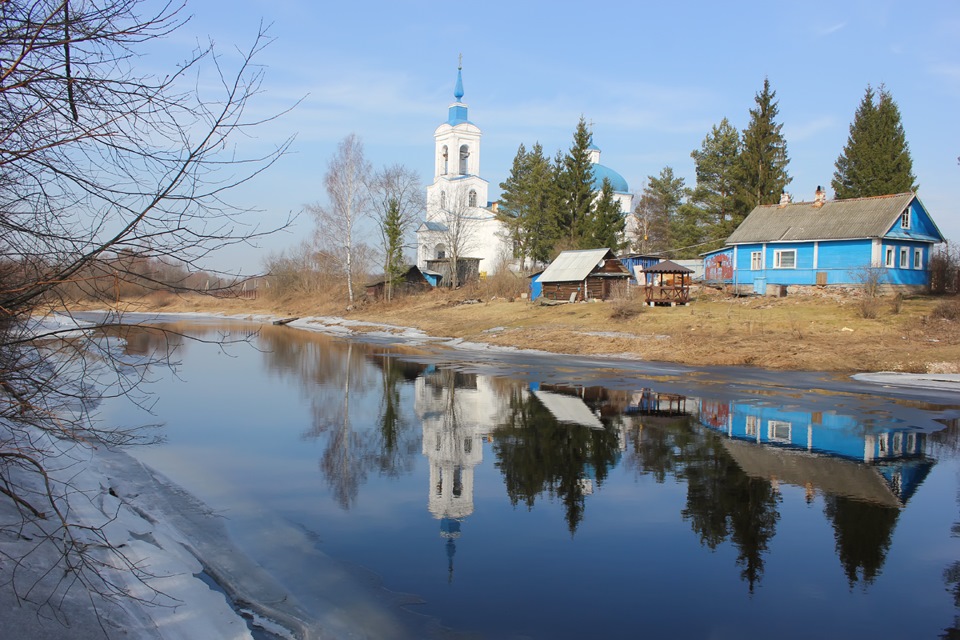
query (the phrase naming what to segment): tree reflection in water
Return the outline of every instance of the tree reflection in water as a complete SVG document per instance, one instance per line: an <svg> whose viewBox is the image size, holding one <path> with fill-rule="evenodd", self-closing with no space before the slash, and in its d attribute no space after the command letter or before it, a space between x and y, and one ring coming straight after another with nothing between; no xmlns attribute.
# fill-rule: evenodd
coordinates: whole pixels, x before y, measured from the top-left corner
<svg viewBox="0 0 960 640"><path fill-rule="evenodd" d="M619 459L619 441L616 433L609 426L603 429L592 429L577 425L561 423L537 398L518 387L512 387L509 398L509 413L506 421L495 428L493 449L497 459L496 466L502 473L509 498L515 507L520 501L532 509L538 496L545 492L563 502L568 529L573 536L584 516L586 488L591 480L600 486Z"/></svg>

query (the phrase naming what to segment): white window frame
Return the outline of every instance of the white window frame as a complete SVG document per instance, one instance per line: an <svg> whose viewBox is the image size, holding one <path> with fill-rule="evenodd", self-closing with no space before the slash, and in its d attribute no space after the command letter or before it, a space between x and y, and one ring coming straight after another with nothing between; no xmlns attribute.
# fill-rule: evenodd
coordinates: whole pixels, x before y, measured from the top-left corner
<svg viewBox="0 0 960 640"><path fill-rule="evenodd" d="M901 247L899 253L899 268L904 269L909 269L909 249L905 247Z"/></svg>
<svg viewBox="0 0 960 640"><path fill-rule="evenodd" d="M910 229L910 209L908 206L901 214L900 221L900 225L902 229Z"/></svg>
<svg viewBox="0 0 960 640"><path fill-rule="evenodd" d="M796 269L797 259L797 249L783 249L774 251L774 268L779 269ZM793 258L793 264L789 266L783 266L783 257L788 254L792 254Z"/></svg>
<svg viewBox="0 0 960 640"><path fill-rule="evenodd" d="M913 268L919 270L923 268L923 250L920 248L915 248L914 253Z"/></svg>
<svg viewBox="0 0 960 640"><path fill-rule="evenodd" d="M747 415L745 423L745 435L759 439L759 430L760 420L758 416L751 415Z"/></svg>
<svg viewBox="0 0 960 640"><path fill-rule="evenodd" d="M751 251L751 270L757 271L763 269L763 262L762 251Z"/></svg>
<svg viewBox="0 0 960 640"><path fill-rule="evenodd" d="M791 443L792 423L784 421L774 420L768 420L767 425L767 433L768 441L774 442ZM785 430L785 435L783 435L783 430Z"/></svg>
<svg viewBox="0 0 960 640"><path fill-rule="evenodd" d="M884 246L884 266L888 268L892 268L895 264L894 259L895 254L894 247L888 246Z"/></svg>

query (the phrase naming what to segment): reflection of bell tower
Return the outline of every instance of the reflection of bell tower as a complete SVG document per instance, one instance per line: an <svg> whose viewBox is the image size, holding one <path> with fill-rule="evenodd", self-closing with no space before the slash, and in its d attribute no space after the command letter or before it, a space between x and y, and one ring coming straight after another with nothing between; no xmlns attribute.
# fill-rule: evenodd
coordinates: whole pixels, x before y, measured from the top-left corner
<svg viewBox="0 0 960 640"><path fill-rule="evenodd" d="M453 574L453 560L463 521L474 512L474 469L482 462L484 438L492 425L498 424L498 414L502 404L489 379L477 375L458 373L449 369L431 371L417 379L415 384L416 410L422 422L422 452L429 462L430 474L427 510L440 522L440 536L444 538L450 578Z"/></svg>

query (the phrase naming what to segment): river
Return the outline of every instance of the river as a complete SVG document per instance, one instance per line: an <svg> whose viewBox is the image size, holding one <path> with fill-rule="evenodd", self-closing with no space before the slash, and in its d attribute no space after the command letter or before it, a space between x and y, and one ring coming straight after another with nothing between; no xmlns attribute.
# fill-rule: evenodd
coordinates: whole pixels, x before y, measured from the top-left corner
<svg viewBox="0 0 960 640"><path fill-rule="evenodd" d="M125 333L126 357L144 359L170 351L170 366L151 366L136 404L122 398L103 402L102 417L112 424L156 423L162 443L132 449L131 453L200 499L223 518L232 541L310 611L331 589L314 557L331 558L383 596L383 606L413 612L410 635L498 638L768 637L787 638L934 638L960 635L960 508L959 503L960 399L945 391L885 388L834 375L688 367L518 352L460 350L381 338L360 340L283 327L224 320L169 321L166 334L145 326Z"/></svg>

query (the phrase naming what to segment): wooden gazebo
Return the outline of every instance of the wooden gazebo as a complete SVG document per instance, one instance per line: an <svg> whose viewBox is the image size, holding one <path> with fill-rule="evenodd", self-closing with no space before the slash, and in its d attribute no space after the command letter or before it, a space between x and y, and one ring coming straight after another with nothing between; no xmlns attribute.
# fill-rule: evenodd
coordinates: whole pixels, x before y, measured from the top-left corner
<svg viewBox="0 0 960 640"><path fill-rule="evenodd" d="M652 306L659 304L668 304L673 307L679 304L689 305L689 293L692 270L669 260L665 260L643 270L645 281L644 286L645 304Z"/></svg>

